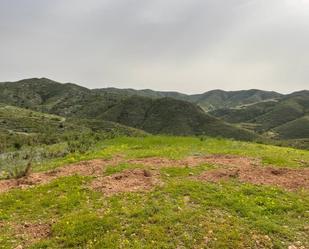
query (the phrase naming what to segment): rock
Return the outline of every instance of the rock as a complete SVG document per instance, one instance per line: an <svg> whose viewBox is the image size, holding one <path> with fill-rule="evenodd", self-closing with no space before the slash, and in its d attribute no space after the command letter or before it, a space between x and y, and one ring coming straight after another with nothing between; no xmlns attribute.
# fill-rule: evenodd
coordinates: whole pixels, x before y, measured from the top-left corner
<svg viewBox="0 0 309 249"><path fill-rule="evenodd" d="M290 249L298 249L295 245L291 245L287 248Z"/></svg>
<svg viewBox="0 0 309 249"><path fill-rule="evenodd" d="M145 177L151 177L151 173L147 170L143 170L143 173Z"/></svg>

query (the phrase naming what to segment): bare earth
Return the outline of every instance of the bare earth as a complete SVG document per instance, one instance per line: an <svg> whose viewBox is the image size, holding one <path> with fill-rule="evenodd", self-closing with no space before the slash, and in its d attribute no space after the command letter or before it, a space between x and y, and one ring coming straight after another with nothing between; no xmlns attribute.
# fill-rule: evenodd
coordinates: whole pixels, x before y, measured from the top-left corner
<svg viewBox="0 0 309 249"><path fill-rule="evenodd" d="M26 239L27 239L27 243L38 241L42 239L47 238L51 235L51 224L37 223L36 224L32 223L24 223L22 224L15 225L11 226L14 228L16 234L18 234L18 236L23 237Z"/></svg>
<svg viewBox="0 0 309 249"><path fill-rule="evenodd" d="M294 169L270 167L262 166L258 159L238 156L222 155L212 155L208 156L194 156L179 160L174 160L163 158L157 158L125 159L118 156L111 159L97 159L69 165L45 172L35 173L31 173L29 176L18 179L0 180L0 193L8 191L15 188L24 189L38 185L45 184L60 177L75 175L76 174L86 176L95 176L96 178L91 185L92 188L103 192L108 195L120 192L128 192L144 190L149 190L155 185L159 183L159 176L158 169L164 167L192 167L207 163L217 165L217 169L206 171L196 178L205 181L216 182L229 179L234 178L242 182L247 182L259 185L269 185L281 187L288 190L294 190L302 188L309 189L309 168ZM144 171L139 169L133 170L127 170L112 176L104 176L104 169L108 166L121 164L120 163L140 164L151 169L148 174Z"/></svg>
<svg viewBox="0 0 309 249"><path fill-rule="evenodd" d="M197 177L198 179L213 182L218 182L223 180L236 179L242 182L246 182L258 185L269 185L274 186L281 187L287 190L295 190L303 188L308 190L309 186L309 169L281 169L270 167L248 166L243 167L241 166L235 166L237 167L214 169L216 170L210 170Z"/></svg>
<svg viewBox="0 0 309 249"><path fill-rule="evenodd" d="M97 191L102 192L107 195L112 195L117 193L128 192L136 192L149 190L151 189L160 182L158 177L158 173L151 172L147 170L137 169L132 170L126 170L122 172L115 174L111 176L100 177L95 180L91 183L91 188Z"/></svg>

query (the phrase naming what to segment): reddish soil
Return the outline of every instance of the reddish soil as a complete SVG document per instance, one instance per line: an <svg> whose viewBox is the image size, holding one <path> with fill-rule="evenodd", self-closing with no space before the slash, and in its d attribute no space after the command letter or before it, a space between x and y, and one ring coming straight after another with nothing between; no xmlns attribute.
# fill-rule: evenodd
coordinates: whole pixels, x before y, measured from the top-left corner
<svg viewBox="0 0 309 249"><path fill-rule="evenodd" d="M242 167L259 165L261 164L260 160L255 158L246 157L230 155L213 155L209 156L206 156L205 159L206 162L212 164L226 166L237 166Z"/></svg>
<svg viewBox="0 0 309 249"><path fill-rule="evenodd" d="M238 178L242 181L251 182L257 184L266 184L279 186L283 186L288 189L293 189L301 187L308 188L308 170L304 169L290 170L292 169L281 169L258 167L261 162L257 159L239 156L223 155L212 155L208 156L193 156L180 160L175 160L164 158L152 157L154 158L127 159L117 156L109 160L97 159L73 164L50 171L38 173L32 173L28 176L18 179L0 180L0 192L6 192L17 187L23 189L42 184L45 184L60 177L69 176L76 174L87 176L94 176L99 177L103 176L106 166L113 165L117 165L120 163L141 164L154 170L164 167L194 167L206 163L229 167L229 169L218 169L205 172L200 178L206 180L215 181L232 178Z"/></svg>
<svg viewBox="0 0 309 249"><path fill-rule="evenodd" d="M158 174L147 170L137 169L127 170L110 176L100 177L95 180L91 183L91 188L97 191L103 192L106 195L111 195L124 192L137 192L146 191L151 189L159 183Z"/></svg>
<svg viewBox="0 0 309 249"><path fill-rule="evenodd" d="M265 167L249 165L247 166L242 166L227 168L221 168L207 171L198 177L198 179L213 182L218 182L223 180L236 179L242 182L246 182L258 185L270 185L274 186L281 187L288 190L305 189L309 189L309 169L293 169L281 168Z"/></svg>
<svg viewBox="0 0 309 249"><path fill-rule="evenodd" d="M166 158L151 157L149 158L130 159L126 161L126 162L130 164L138 164L143 165L147 167L159 168L172 166L176 166L177 164L177 160L174 160Z"/></svg>
<svg viewBox="0 0 309 249"><path fill-rule="evenodd" d="M47 238L51 235L51 224L43 224L39 223L35 224L29 223L24 223L22 224L21 224L13 226L16 234L17 234L18 237L21 237L26 240L24 241L27 243L37 241L42 239Z"/></svg>
<svg viewBox="0 0 309 249"><path fill-rule="evenodd" d="M32 173L28 176L18 179L0 180L0 193L8 191L11 189L16 188L26 189L32 186L49 183L51 181L60 177L73 175L76 174L88 176L93 175L99 175L103 173L104 166L110 164L110 161L106 160L101 160L97 159L95 160L87 161L58 168L52 171L36 173Z"/></svg>
<svg viewBox="0 0 309 249"><path fill-rule="evenodd" d="M108 160L98 159L87 161L81 162L76 164L72 164L67 166L58 168L47 172L32 173L28 176L18 179L0 180L0 193L8 191L15 188L25 189L37 185L49 183L51 181L60 177L73 175L76 174L90 176L98 176L102 175L104 168L109 165L116 165L123 162L134 164L140 164L157 169L158 168L165 167L178 166L182 167L189 166L195 166L207 162L212 157L189 157L183 160L174 160L163 158L153 158L131 159L126 160L119 156L117 156Z"/></svg>
<svg viewBox="0 0 309 249"><path fill-rule="evenodd" d="M252 158L236 156L228 155L212 155L208 156L191 156L184 159L179 160L175 160L164 158L150 157L152 158L144 158L127 160L126 162L132 164L142 164L146 166L158 168L165 167L171 167L175 166L180 167L192 167L207 163L219 165L224 165L235 166L242 165L240 166L254 165L259 164L259 160Z"/></svg>

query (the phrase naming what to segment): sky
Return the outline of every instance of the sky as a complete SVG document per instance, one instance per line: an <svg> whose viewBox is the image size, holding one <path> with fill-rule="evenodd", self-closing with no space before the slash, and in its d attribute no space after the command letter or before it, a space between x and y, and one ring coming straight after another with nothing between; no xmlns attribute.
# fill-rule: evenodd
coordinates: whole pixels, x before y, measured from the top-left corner
<svg viewBox="0 0 309 249"><path fill-rule="evenodd" d="M0 0L0 81L11 81L35 77L44 77L63 82L72 82L91 88L109 87L164 90L173 90L188 93L199 93L214 89L235 90L256 88L286 93L309 88L309 0L86 0Z"/></svg>

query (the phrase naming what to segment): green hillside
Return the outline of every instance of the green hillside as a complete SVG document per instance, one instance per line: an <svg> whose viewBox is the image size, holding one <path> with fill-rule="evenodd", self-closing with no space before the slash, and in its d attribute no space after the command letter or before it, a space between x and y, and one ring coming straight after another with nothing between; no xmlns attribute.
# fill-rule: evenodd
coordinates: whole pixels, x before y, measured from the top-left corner
<svg viewBox="0 0 309 249"><path fill-rule="evenodd" d="M147 131L154 134L191 135L204 135L219 136L240 139L253 139L258 137L252 133L253 131L268 138L285 139L307 139L309 135L306 127L307 123L305 116L308 115L309 97L308 91L302 91L287 95L283 95L273 92L257 90L231 91L214 90L202 94L190 95L174 92L164 92L160 91L108 88L90 90L71 83L62 84L45 78L35 78L12 82L0 83L0 103L29 109L40 112L58 115L67 119L91 119L97 122L112 121ZM203 110L213 110L206 114ZM224 121L216 119L210 116L214 116ZM238 127L229 124L233 123Z"/></svg>
<svg viewBox="0 0 309 249"><path fill-rule="evenodd" d="M268 112L272 110L273 108L277 103L277 101L268 101L266 102L262 102L250 105L237 108L229 108L219 109L209 112L210 114L214 116L219 117L227 122L234 123L250 122L251 120Z"/></svg>
<svg viewBox="0 0 309 249"><path fill-rule="evenodd" d="M208 111L217 110L215 109L230 107L228 108L243 106L256 103L263 101L280 99L282 96L281 94L274 92L264 91L253 89L252 90L232 91L215 90L207 92L203 94L199 94L191 96L192 100L199 105L204 109Z"/></svg>
<svg viewBox="0 0 309 249"><path fill-rule="evenodd" d="M28 108L39 111L51 113L64 116L94 117L99 113L106 110L111 106L118 102L123 98L120 95L111 93L104 93L98 94L86 88L74 84L66 83L68 84L63 84L43 78L39 79L35 78L33 79L29 79L16 82L0 83L0 102L5 104L18 106L24 108Z"/></svg>
<svg viewBox="0 0 309 249"><path fill-rule="evenodd" d="M284 139L294 139L309 138L309 115L307 115L302 117L286 123L282 125L275 128L274 131L281 135L279 136Z"/></svg>
<svg viewBox="0 0 309 249"><path fill-rule="evenodd" d="M51 163L42 163L33 167L34 172L23 178L17 179L0 180L0 247L4 249L19 248L39 249L100 248L165 248L169 249L180 248L194 249L199 248L221 249L226 248L284 249L291 248L308 248L309 244L308 228L309 190L308 174L309 152L305 151L266 145L212 138L207 138L203 141L197 138L181 137L148 136L144 138L119 138L103 141L86 154L73 153Z"/></svg>
<svg viewBox="0 0 309 249"><path fill-rule="evenodd" d="M199 135L209 135L251 140L256 137L253 133L234 127L209 116L202 111L196 104L174 99L179 98L185 99L185 95L172 92L168 93L158 92L147 90L138 91L127 89L128 90L110 89L101 89L91 90L71 84L62 84L43 78L41 79L30 79L17 82L0 84L0 91L2 95L7 97L1 99L1 102L22 107L44 112L60 115L64 117L79 118L114 121L125 125L141 129L156 134ZM148 97L140 97L132 94L138 92ZM163 96L170 96L174 98L159 99Z"/></svg>
<svg viewBox="0 0 309 249"><path fill-rule="evenodd" d="M253 130L262 133L272 134L272 136L282 139L305 139L309 138L308 122L309 104L309 91L301 91L282 97L278 102L271 101L258 103L253 105L245 106L241 108L233 108L219 109L211 112L211 114L228 122L235 123L245 123L245 125L252 124Z"/></svg>
<svg viewBox="0 0 309 249"><path fill-rule="evenodd" d="M280 93L259 90L251 89L253 90L232 91L214 90L200 94L196 94L190 95L177 92L169 92L155 91L148 89L141 90L129 89L106 88L104 89L97 89L96 92L112 93L129 96L139 96L153 98L161 98L168 97L180 100L191 102L197 104L207 111L215 110L219 108L228 107L235 107L239 106L252 104L257 103L263 101L280 99L284 95L278 94Z"/></svg>
<svg viewBox="0 0 309 249"><path fill-rule="evenodd" d="M61 84L45 78L33 78L14 82L0 83L0 92L1 102L8 104L31 108L36 107L58 114L67 114L79 112L83 114L94 109L78 110L72 105L85 104L92 107L99 103L99 110L105 110L105 108L114 104L119 100L127 97L138 96L152 98L154 99L168 97L180 100L188 101L199 105L205 110L214 110L219 108L246 105L268 100L281 98L283 95L275 92L271 92L252 89L253 90L233 91L214 90L200 94L189 95L177 92L170 92L156 91L148 89L141 90L109 88L97 89L92 90L72 84Z"/></svg>
<svg viewBox="0 0 309 249"><path fill-rule="evenodd" d="M256 135L243 129L236 128L208 115L199 107L191 103L170 98L153 99L140 97L131 97L131 98L124 100L121 104L117 105L106 112L102 117L105 119L141 129L154 134L192 135L203 135L229 137L244 140L251 140L257 137Z"/></svg>
<svg viewBox="0 0 309 249"><path fill-rule="evenodd" d="M108 137L111 135L141 135L145 134L144 132L112 122L101 120L82 119L68 118L34 111L17 107L4 105L0 105L0 133L1 143L0 152L14 147L18 147L28 146L32 143L39 144L45 144L47 145L61 142L72 136L82 136L84 133L88 135L97 133L104 135L104 134Z"/></svg>

